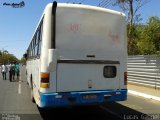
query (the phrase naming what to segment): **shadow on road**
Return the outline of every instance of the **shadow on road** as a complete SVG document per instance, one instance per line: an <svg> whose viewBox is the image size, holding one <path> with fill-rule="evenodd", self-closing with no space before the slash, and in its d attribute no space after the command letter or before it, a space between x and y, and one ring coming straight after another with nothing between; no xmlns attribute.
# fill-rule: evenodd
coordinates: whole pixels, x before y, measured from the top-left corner
<svg viewBox="0 0 160 120"><path fill-rule="evenodd" d="M63 120L65 118L66 120L69 119L84 119L91 120L95 119L100 120L106 120L106 114L105 114L99 110L102 110L98 107L73 107L71 108L60 108L48 109L42 110L44 109L39 109L39 111L43 120L52 120L56 118L57 119L61 119Z"/></svg>
<svg viewBox="0 0 160 120"><path fill-rule="evenodd" d="M107 109L106 112L108 111L109 112L113 112L113 114L114 114L120 118L124 120L152 120L150 119L155 120L151 118L152 116L145 114L136 110L123 105L119 103L114 102L110 102L112 103L105 104L103 107Z"/></svg>
<svg viewBox="0 0 160 120"><path fill-rule="evenodd" d="M85 106L81 107L63 108L45 109L39 109L39 111L43 120L52 120L56 118L57 119L77 119L98 120L121 120L119 119L124 120L147 120L146 118L150 117L149 116L135 110L127 107L115 102L111 103L106 104L108 105L98 106ZM102 109L103 108L105 109Z"/></svg>

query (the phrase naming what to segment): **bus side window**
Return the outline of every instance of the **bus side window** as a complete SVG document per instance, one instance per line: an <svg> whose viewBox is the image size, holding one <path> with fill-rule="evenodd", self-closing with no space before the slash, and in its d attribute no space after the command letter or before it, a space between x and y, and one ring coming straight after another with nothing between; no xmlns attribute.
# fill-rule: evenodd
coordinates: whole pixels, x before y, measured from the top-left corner
<svg viewBox="0 0 160 120"><path fill-rule="evenodd" d="M41 53L42 40L42 36L43 28L43 20L40 25L39 33L38 46L38 55L42 54Z"/></svg>
<svg viewBox="0 0 160 120"><path fill-rule="evenodd" d="M33 55L32 48L33 48L32 43L31 41L30 52L30 57L34 56Z"/></svg>
<svg viewBox="0 0 160 120"><path fill-rule="evenodd" d="M32 49L32 53L33 53L32 57L36 56L35 55L35 35L32 41L32 47L33 45Z"/></svg>
<svg viewBox="0 0 160 120"><path fill-rule="evenodd" d="M39 28L38 28L35 39L35 56L39 55L38 54L38 45L39 33Z"/></svg>

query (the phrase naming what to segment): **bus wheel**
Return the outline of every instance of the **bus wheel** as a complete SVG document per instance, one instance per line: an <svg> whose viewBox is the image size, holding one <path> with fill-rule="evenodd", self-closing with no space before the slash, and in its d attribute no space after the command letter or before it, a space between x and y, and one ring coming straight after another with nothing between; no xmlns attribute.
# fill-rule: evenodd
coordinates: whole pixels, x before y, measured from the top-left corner
<svg viewBox="0 0 160 120"><path fill-rule="evenodd" d="M33 89L31 89L31 94L30 92L31 96L30 94L31 100L34 104L35 102L33 93Z"/></svg>
<svg viewBox="0 0 160 120"><path fill-rule="evenodd" d="M31 93L30 94L31 100L34 104L35 103L33 90L33 85L32 78L32 74L31 76Z"/></svg>

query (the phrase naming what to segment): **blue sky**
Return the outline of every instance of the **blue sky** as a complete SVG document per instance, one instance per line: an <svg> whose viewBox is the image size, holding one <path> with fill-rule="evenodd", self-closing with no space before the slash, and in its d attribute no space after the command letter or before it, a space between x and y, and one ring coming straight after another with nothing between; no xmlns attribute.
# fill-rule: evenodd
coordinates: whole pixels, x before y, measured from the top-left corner
<svg viewBox="0 0 160 120"><path fill-rule="evenodd" d="M47 4L52 2L54 0L23 0L24 1L25 3L25 7L21 8L13 8L9 6L3 6L4 1L5 2L10 3L18 3L22 1L22 0L5 0L0 0L0 50L8 50L9 52L10 53L15 55L16 57L21 58L25 52L29 43L35 28L36 27L39 20L44 9ZM145 23L150 16L156 16L160 17L160 11L159 13L160 4L160 0L149 0L151 1L144 6L143 6L139 12L140 13L141 13L143 20L142 22ZM83 4L87 4L96 6L103 0L57 0L57 2L65 2L70 1L68 2L78 1L76 2L84 1ZM116 7L113 7L111 6L107 8L120 11L122 11Z"/></svg>

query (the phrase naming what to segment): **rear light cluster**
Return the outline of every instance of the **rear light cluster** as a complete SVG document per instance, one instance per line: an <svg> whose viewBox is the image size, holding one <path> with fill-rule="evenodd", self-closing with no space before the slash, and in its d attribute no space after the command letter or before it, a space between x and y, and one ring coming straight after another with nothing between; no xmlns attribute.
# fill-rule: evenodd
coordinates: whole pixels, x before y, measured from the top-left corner
<svg viewBox="0 0 160 120"><path fill-rule="evenodd" d="M49 73L41 73L41 80L40 87L45 88L49 88Z"/></svg>

